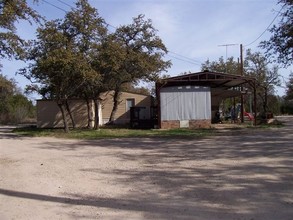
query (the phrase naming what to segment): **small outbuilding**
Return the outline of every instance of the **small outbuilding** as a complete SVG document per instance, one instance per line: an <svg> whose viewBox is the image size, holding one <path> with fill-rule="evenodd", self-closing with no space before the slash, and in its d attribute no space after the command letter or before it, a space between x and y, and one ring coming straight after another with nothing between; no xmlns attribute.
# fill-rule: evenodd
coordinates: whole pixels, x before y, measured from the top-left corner
<svg viewBox="0 0 293 220"><path fill-rule="evenodd" d="M158 124L161 129L180 128L207 128L211 126L213 117L219 109L219 105L223 99L230 97L243 96L242 86L248 83L252 89L253 87L254 97L255 97L255 78L217 72L203 71L164 79L156 83L156 89L158 101Z"/></svg>
<svg viewBox="0 0 293 220"><path fill-rule="evenodd" d="M114 119L114 124L126 125L131 123L131 109L136 107L142 109L139 113L140 119L144 119L146 120L151 118L151 111L153 104L153 96L126 92L122 92L120 96L119 104ZM37 100L37 128L60 128L64 126L61 112L57 104L56 100L42 99L44 100ZM82 128L87 127L89 122L92 128L95 117L94 103L91 101L88 106L86 101L81 99L69 99L68 102L69 107L77 127ZM99 124L102 125L107 124L109 121L110 115L113 108L113 98L114 92L112 91L103 93L100 97L99 114ZM70 128L73 124L68 120ZM69 118L68 112L66 113L67 120Z"/></svg>

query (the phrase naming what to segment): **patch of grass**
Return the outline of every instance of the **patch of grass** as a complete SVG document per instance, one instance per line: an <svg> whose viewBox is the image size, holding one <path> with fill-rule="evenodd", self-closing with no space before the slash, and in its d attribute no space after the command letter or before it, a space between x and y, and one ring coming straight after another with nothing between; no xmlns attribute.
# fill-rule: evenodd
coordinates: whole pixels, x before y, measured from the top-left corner
<svg viewBox="0 0 293 220"><path fill-rule="evenodd" d="M177 138L175 139L182 138L187 139L198 138L202 137L224 135L228 135L228 132L220 132L224 130L220 128L200 129L190 129L184 128L165 130L156 129L146 130L134 129L130 129L119 127L112 126L102 127L98 130L82 129L72 129L69 133L65 133L63 129L42 129L31 126L29 127L25 127L13 129L15 133L23 136L38 137L53 137L71 139L102 139L119 138L152 137ZM229 127L223 129L237 135L242 129L243 131L259 129L260 130L274 128L279 128L284 126L281 121L276 121L271 124L262 124L255 126L250 125L252 124L244 124L240 127Z"/></svg>
<svg viewBox="0 0 293 220"><path fill-rule="evenodd" d="M15 133L23 136L38 137L52 136L52 137L56 136L61 135L62 131L64 133L63 129L41 129L34 127L19 127L21 128L16 128L12 131Z"/></svg>
<svg viewBox="0 0 293 220"><path fill-rule="evenodd" d="M276 128L280 128L284 127L284 126L283 122L282 122L278 120L275 120L271 123L260 123L255 126L249 125L251 126L247 126L248 128L257 129L265 129Z"/></svg>
<svg viewBox="0 0 293 220"><path fill-rule="evenodd" d="M157 129L147 130L132 129L118 128L113 129L111 128L102 128L98 130L80 129L76 129L72 130L68 133L65 133L63 129L41 129L29 127L19 128L14 129L14 132L20 135L26 136L37 137L54 137L61 138L84 139L95 139L116 138L139 137L155 137L178 138L196 138L201 137L208 136L212 135L215 131L215 129L179 129L161 130Z"/></svg>
<svg viewBox="0 0 293 220"><path fill-rule="evenodd" d="M262 124L255 126L249 126L246 128L253 129L264 129L277 128L281 128L285 126L281 123L282 124Z"/></svg>

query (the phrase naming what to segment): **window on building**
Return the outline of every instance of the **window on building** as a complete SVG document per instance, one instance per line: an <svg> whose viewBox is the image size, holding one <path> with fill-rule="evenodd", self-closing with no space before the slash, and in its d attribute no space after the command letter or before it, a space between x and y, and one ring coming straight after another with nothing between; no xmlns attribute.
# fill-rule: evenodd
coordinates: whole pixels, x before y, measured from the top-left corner
<svg viewBox="0 0 293 220"><path fill-rule="evenodd" d="M135 106L135 99L131 98L133 99L127 99L126 102L126 112L130 111L130 108Z"/></svg>

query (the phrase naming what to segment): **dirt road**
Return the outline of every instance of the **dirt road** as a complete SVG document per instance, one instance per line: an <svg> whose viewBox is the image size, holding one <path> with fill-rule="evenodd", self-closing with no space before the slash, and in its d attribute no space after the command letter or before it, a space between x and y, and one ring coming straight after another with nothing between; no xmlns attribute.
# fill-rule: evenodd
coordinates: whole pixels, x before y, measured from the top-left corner
<svg viewBox="0 0 293 220"><path fill-rule="evenodd" d="M148 139L122 139L89 141L20 137L9 133L9 127L0 127L0 220L21 219L110 219L157 219L232 220L293 220L293 118L282 118L286 123L286 127L261 131L245 131L240 134L224 133L220 136L197 140Z"/></svg>

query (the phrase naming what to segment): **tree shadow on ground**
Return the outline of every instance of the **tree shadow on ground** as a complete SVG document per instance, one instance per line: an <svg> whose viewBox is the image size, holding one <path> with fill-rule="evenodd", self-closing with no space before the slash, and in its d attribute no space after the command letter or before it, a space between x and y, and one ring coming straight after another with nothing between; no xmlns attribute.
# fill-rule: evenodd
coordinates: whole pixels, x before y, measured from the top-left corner
<svg viewBox="0 0 293 220"><path fill-rule="evenodd" d="M148 216L152 218L163 219L196 219L197 214L196 214L194 209L194 205L185 203L179 200L173 200L171 204L169 200L161 201L163 200L157 201L147 199L139 200L142 198L130 199L104 198L84 195L74 194L69 194L68 197L61 197L45 195L2 189L0 189L0 194L7 196L15 197L23 199L35 200L47 202L59 203L64 204L70 206L86 206L102 208L109 208L115 210L126 210L136 212L141 212L146 213L145 215L146 219ZM216 211L212 207L211 209L201 210L200 217L209 216ZM223 212L224 215L224 209Z"/></svg>
<svg viewBox="0 0 293 220"><path fill-rule="evenodd" d="M287 127L276 129L221 136L197 140L159 139L158 138L122 139L90 141L71 141L64 143L57 141L48 142L35 148L60 150L69 157L97 160L102 162L104 157L111 156L121 164L133 162L137 166L127 167L101 167L93 165L89 167L83 167L70 172L77 172L90 173L91 181L98 181L100 173L112 177L108 183L118 187L130 189L125 193L114 198L106 198L99 196L84 194L65 193L60 197L13 191L1 189L0 193L8 196L67 204L71 206L85 206L107 208L119 211L141 212L144 219L226 219L253 220L260 219L282 219L286 220L293 219L293 176L292 172L293 164L292 127L290 123Z"/></svg>
<svg viewBox="0 0 293 220"><path fill-rule="evenodd" d="M16 127L10 126L2 126L4 125L0 126L0 139L12 139L19 138L20 136L16 134L12 133L12 130Z"/></svg>

